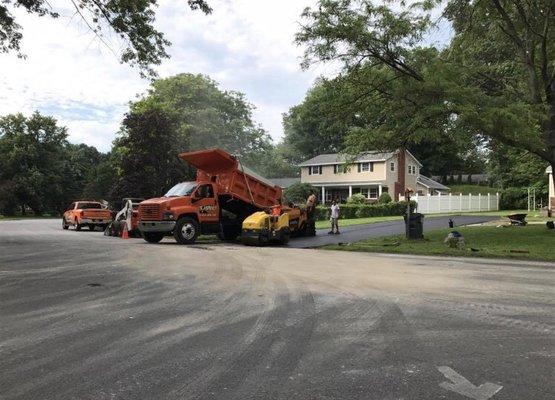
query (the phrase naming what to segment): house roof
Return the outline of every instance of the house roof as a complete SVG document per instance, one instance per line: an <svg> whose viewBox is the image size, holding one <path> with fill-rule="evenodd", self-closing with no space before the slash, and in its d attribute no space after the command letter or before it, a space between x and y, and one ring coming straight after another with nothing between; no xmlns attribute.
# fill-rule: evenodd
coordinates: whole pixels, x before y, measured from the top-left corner
<svg viewBox="0 0 555 400"><path fill-rule="evenodd" d="M286 188L296 183L300 183L300 178L298 177L290 177L286 178L270 178L270 179L274 184L274 185L278 186L282 188Z"/></svg>
<svg viewBox="0 0 555 400"><path fill-rule="evenodd" d="M417 184L418 183L424 186L432 189L443 190L449 190L449 187L446 186L423 175L419 175L417 180Z"/></svg>
<svg viewBox="0 0 555 400"><path fill-rule="evenodd" d="M238 168L242 168L246 174L250 175L269 186L275 186L276 184L270 180L258 174L249 168L241 164L242 165Z"/></svg>
<svg viewBox="0 0 555 400"><path fill-rule="evenodd" d="M336 153L332 154L322 154L312 158L298 165L300 166L306 166L325 165L345 163L348 157L343 154ZM384 161L392 157L396 153L392 152L367 152L361 154L352 161L355 162L367 162Z"/></svg>
<svg viewBox="0 0 555 400"><path fill-rule="evenodd" d="M548 166L546 169L546 173L550 174L551 172L552 174L552 166Z"/></svg>

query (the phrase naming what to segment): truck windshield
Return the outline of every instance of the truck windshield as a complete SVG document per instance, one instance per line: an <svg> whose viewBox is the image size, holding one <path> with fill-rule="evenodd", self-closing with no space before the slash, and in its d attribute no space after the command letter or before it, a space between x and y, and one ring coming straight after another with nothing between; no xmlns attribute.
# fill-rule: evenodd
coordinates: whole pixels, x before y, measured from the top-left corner
<svg viewBox="0 0 555 400"><path fill-rule="evenodd" d="M164 196L165 197L171 197L186 196L191 195L191 194L194 190L197 187L196 182L184 182L176 185L169 190Z"/></svg>

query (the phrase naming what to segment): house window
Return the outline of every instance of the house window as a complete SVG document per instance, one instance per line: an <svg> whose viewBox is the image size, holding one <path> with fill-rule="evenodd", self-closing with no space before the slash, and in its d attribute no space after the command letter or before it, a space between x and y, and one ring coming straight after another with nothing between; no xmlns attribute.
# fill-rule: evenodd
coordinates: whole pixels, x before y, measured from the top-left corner
<svg viewBox="0 0 555 400"><path fill-rule="evenodd" d="M390 164L390 171L393 172L395 171L395 164L396 163L392 162Z"/></svg>
<svg viewBox="0 0 555 400"><path fill-rule="evenodd" d="M360 194L362 194L365 198L369 198L369 193L368 188L361 188L360 190Z"/></svg>
<svg viewBox="0 0 555 400"><path fill-rule="evenodd" d="M372 162L366 162L364 163L359 163L358 166L358 172L371 172L374 170Z"/></svg>
<svg viewBox="0 0 555 400"><path fill-rule="evenodd" d="M378 198L378 188L370 188L369 191L369 196L368 198L374 199Z"/></svg>
<svg viewBox="0 0 555 400"><path fill-rule="evenodd" d="M308 169L309 167L308 171L309 175L321 175L322 173L322 166L309 166Z"/></svg>
<svg viewBox="0 0 555 400"><path fill-rule="evenodd" d="M409 165L408 168L408 173L412 175L415 175L416 173L416 166L412 165Z"/></svg>
<svg viewBox="0 0 555 400"><path fill-rule="evenodd" d="M346 168L345 165L341 164L334 164L334 174L342 173L346 172Z"/></svg>

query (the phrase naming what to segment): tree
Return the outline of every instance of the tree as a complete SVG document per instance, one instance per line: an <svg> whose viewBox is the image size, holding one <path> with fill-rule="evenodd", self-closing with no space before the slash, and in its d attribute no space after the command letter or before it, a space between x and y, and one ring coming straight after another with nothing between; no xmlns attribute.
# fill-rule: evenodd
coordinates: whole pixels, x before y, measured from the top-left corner
<svg viewBox="0 0 555 400"><path fill-rule="evenodd" d="M309 196L312 194L317 194L317 189L309 183L299 183L301 182L293 184L284 190L284 195L285 201L300 204L304 204Z"/></svg>
<svg viewBox="0 0 555 400"><path fill-rule="evenodd" d="M55 119L36 112L27 118L21 114L13 114L0 118L0 153L2 157L0 161L0 193L3 197L0 202L4 204L5 211L13 212L16 205L24 214L26 207L30 207L34 212L39 214L46 210L59 210L63 208L65 188L63 183L64 175L63 152L66 145L67 131L65 127L58 126Z"/></svg>
<svg viewBox="0 0 555 400"><path fill-rule="evenodd" d="M151 65L158 65L163 58L169 58L166 49L171 43L154 27L155 15L155 10L158 5L158 0L67 0L68 5L75 10L75 15L81 18L87 26L103 44L112 49L108 42L106 31L112 31L120 38L122 43L119 47L123 48L120 57L122 63L128 63L139 68L142 75L156 75ZM21 8L31 14L56 18L60 15L57 10L53 8L47 0L3 0L0 6L0 54L13 51L22 56L20 45L23 36L21 27L16 21L12 11L16 8ZM187 0L189 7L194 10L199 9L207 15L212 11L208 4L205 0Z"/></svg>
<svg viewBox="0 0 555 400"><path fill-rule="evenodd" d="M291 108L290 112L284 116L285 139L283 144L291 149L293 161L298 162L319 154L345 151L353 153L391 146L409 146L410 150L424 165L423 174L440 174L480 172L481 167L478 161L482 158L478 150L478 143L466 132L453 132L449 113L438 111L436 99L426 107L416 107L412 104L398 99L412 89L410 80L401 80L382 85L384 90L388 90L389 96L368 96L368 86L365 82L381 79L381 74L389 72L363 66L351 72L347 71L342 75L333 79L320 79L315 86L311 89L302 103ZM370 129L380 132L373 136L374 142L360 140L360 133ZM434 51L422 56L434 59L437 55ZM411 132L411 141L399 140L405 137L407 132Z"/></svg>
<svg viewBox="0 0 555 400"><path fill-rule="evenodd" d="M491 149L488 158L488 171L494 186L504 189L511 188L531 188L535 189L537 198L542 198L547 199L548 195L548 183L545 172L545 164L541 158L524 150L519 150L497 142L492 142L490 145Z"/></svg>
<svg viewBox="0 0 555 400"><path fill-rule="evenodd" d="M118 173L118 177L110 195L111 201L117 201L124 197L141 197L150 198L160 196L176 183L194 178L194 173L178 156L186 142L176 134L176 122L162 107L151 100L146 99L132 105L130 111L125 115L119 135L114 142L113 151Z"/></svg>
<svg viewBox="0 0 555 400"><path fill-rule="evenodd" d="M339 81L331 81L321 78L315 84L307 93L303 102L290 108L288 112L283 115L284 139L284 156L294 163L299 163L319 154L339 152L343 147L343 141L349 128L357 125L356 110L345 106L350 103L350 97L345 87Z"/></svg>
<svg viewBox="0 0 555 400"><path fill-rule="evenodd" d="M151 88L145 97L131 105L130 109L123 121L121 131L114 143L114 153L118 170L118 182L112 196L152 197L164 193L170 186L183 180L194 178L194 171L176 156L181 152L198 150L213 147L219 147L237 156L245 165L257 170L266 163L266 155L271 153L272 147L271 138L252 119L252 106L246 102L243 94L236 92L221 91L213 80L203 75L180 74L173 77L154 81Z"/></svg>
<svg viewBox="0 0 555 400"><path fill-rule="evenodd" d="M427 1L394 7L375 5L369 0L320 0L317 8L303 11L305 22L296 38L298 43L307 45L304 66L316 61L341 61L347 73L367 71L364 96L398 101L398 107L382 112L379 119L354 132L350 139L351 148L370 143L386 148L420 141L427 133L418 130L431 130L431 134L452 135L464 132L484 141L496 140L513 147L527 150L555 166L555 33L555 4L550 0L523 2L516 0L449 0L444 13L452 24L455 34L450 46L442 51L422 47L423 39L431 25L431 12L437 1ZM415 119L411 125L396 125L396 112L415 116L417 108L425 118Z"/></svg>

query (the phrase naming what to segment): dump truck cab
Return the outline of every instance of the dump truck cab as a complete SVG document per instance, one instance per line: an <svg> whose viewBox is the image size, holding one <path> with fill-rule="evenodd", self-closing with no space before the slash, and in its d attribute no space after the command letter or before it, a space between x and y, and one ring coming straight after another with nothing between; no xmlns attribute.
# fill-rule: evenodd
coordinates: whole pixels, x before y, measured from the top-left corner
<svg viewBox="0 0 555 400"><path fill-rule="evenodd" d="M191 243L195 241L199 234L210 234L219 233L219 228L220 213L217 196L217 189L213 183L204 181L181 182L171 188L163 197L151 199L140 204L139 209L140 218L138 226L146 240L150 242L158 242L166 235L173 233L176 227L180 230L174 234L179 243Z"/></svg>
<svg viewBox="0 0 555 400"><path fill-rule="evenodd" d="M197 176L195 181L183 182L174 186L162 197L146 200L139 205L139 220L138 227L146 241L155 243L160 241L164 236L172 234L177 242L183 244L190 244L195 242L199 234L217 234L221 239L232 240L241 234L241 224L248 215L279 202L281 198L281 189L243 166L237 158L220 149L209 149L200 151L179 154L180 158L197 168Z"/></svg>

